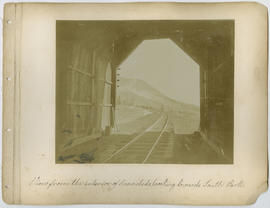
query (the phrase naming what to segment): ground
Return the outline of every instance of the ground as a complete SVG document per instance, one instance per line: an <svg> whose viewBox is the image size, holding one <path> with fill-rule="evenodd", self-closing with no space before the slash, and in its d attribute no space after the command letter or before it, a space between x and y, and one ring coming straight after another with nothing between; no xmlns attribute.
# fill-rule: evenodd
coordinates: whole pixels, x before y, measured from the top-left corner
<svg viewBox="0 0 270 208"><path fill-rule="evenodd" d="M161 112L145 110L144 108L128 106L118 106L117 123L118 124L110 136L103 136L78 145L65 151L57 160L58 163L135 163L158 164L211 164L227 162L217 153L205 142L201 138L197 131L199 124L199 116L194 112Z"/></svg>

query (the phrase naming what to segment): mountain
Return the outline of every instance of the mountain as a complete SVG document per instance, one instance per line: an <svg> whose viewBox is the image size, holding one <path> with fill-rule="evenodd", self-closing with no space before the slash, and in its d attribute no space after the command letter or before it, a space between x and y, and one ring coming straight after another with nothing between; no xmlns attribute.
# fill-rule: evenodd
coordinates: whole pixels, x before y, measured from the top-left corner
<svg viewBox="0 0 270 208"><path fill-rule="evenodd" d="M120 77L120 81L118 91L117 90L118 103L129 105L138 106L155 110L162 110L190 112L199 112L199 108L198 106L177 101L163 94L143 80Z"/></svg>

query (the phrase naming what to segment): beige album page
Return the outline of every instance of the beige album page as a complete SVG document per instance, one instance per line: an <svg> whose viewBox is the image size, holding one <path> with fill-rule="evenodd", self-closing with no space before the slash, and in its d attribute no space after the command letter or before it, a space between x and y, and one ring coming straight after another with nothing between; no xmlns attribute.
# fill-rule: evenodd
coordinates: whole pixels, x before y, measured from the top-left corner
<svg viewBox="0 0 270 208"><path fill-rule="evenodd" d="M14 135L13 161L4 155L4 181L12 181L13 185L4 189L4 200L9 203L28 204L85 204L89 203L146 204L233 205L254 203L259 195L267 189L267 17L267 8L257 3L129 3L99 4L21 3L5 5L5 19L13 17L13 21L5 24L7 45L13 43L13 47L6 47L4 53L15 47L14 55L6 55L6 64L13 56L14 63L13 68L4 68L6 74L12 72L16 78L13 86L8 85L10 79L4 80L7 89L14 90L15 104L9 107L5 102L4 109L13 109L16 132L11 131L4 134L5 145L9 146L8 135ZM13 119L5 112L6 124ZM9 33L15 35L14 41L8 38ZM13 170L11 175L7 170Z"/></svg>

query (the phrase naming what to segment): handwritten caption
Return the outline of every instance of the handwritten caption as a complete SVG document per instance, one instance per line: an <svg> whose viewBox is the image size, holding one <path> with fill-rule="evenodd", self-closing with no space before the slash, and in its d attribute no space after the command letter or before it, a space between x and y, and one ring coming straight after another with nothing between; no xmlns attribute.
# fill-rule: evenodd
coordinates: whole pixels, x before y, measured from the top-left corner
<svg viewBox="0 0 270 208"><path fill-rule="evenodd" d="M198 179L193 181L188 181L182 178L176 181L168 178L160 179L156 178L152 179L145 179L143 178L134 180L126 179L107 180L91 179L91 180L79 178L74 178L69 180L57 179L53 179L47 180L39 176L37 176L30 181L28 185L31 186L36 186L43 187L49 189L59 187L77 186L86 187L100 187L109 191L121 187L125 187L160 188L166 188L170 191L177 189L186 188L209 189L220 189L244 188L245 184L243 180L236 179L224 180L210 179L202 180Z"/></svg>

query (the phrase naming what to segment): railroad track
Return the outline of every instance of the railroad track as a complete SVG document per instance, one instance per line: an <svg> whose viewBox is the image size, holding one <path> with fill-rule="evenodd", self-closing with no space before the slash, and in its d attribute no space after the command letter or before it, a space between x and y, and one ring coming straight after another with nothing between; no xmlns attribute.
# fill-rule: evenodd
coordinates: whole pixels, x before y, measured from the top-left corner
<svg viewBox="0 0 270 208"><path fill-rule="evenodd" d="M147 163L150 158L157 147L162 137L168 126L168 121L169 121L168 117L169 116L164 114L145 130L136 136L112 154L106 159L102 162L105 163Z"/></svg>

